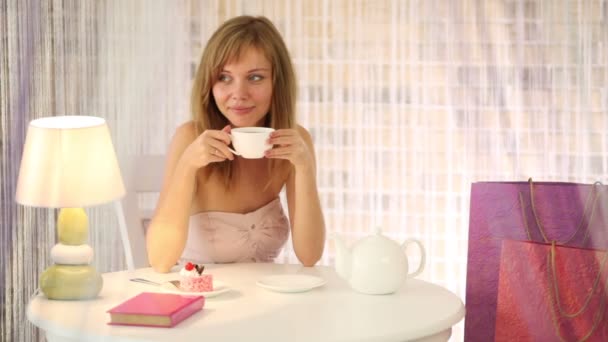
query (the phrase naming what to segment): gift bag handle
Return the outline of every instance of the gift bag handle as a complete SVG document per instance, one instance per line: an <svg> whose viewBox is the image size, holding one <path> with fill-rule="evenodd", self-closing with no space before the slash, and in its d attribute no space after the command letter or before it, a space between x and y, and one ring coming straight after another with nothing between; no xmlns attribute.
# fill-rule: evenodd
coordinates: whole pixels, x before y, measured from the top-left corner
<svg viewBox="0 0 608 342"><path fill-rule="evenodd" d="M550 304L553 309L552 322L558 336L561 341L566 341L561 334L560 326L557 315L554 308L553 301L556 303L560 316L571 319L579 316L586 311L594 294L600 285L602 272L608 260L608 251L605 252L601 262L600 262L598 274L594 281L593 285L588 294L584 302L576 312L568 313L563 309L560 298L560 293L558 284L557 273L555 262L556 248L556 244L554 240L551 244L550 251L547 257L547 264L550 265L551 271L551 277L550 282L553 286L549 291L554 297ZM600 301L600 306L597 313L594 316L593 324L589 331L582 338L578 340L579 342L586 341L595 331L603 320L602 319L606 312L607 299L605 299ZM603 293L606 291L601 291L599 292Z"/></svg>
<svg viewBox="0 0 608 342"><path fill-rule="evenodd" d="M582 245L585 245L589 237L590 232L589 227L594 216L597 205L596 204L600 196L600 190L597 189L598 185L602 185L601 181L593 183L593 190L589 192L585 201L585 204L582 216L577 228L569 238L564 241L558 241L557 244L569 244L582 229L585 229L585 234ZM531 208L535 222L545 243L550 243L557 240L549 239L541 223L535 207L534 196L534 187L532 177L528 180L530 191L529 189ZM522 211L522 216L529 241L534 241L531 235L531 231L528 225L526 212L524 208L523 193L520 190L519 195L520 207ZM592 210L587 221L587 226L583 227L588 210ZM589 203L592 197L593 199L591 203Z"/></svg>

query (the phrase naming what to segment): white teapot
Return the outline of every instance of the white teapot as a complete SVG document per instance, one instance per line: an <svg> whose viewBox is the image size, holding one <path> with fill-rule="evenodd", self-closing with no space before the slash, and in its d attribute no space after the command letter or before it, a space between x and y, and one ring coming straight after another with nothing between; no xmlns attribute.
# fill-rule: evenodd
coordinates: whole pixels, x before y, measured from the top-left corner
<svg viewBox="0 0 608 342"><path fill-rule="evenodd" d="M381 234L380 229L377 229L376 234L364 238L358 241L349 249L340 237L334 235L337 252L335 266L337 273L348 282L353 289L364 294L388 294L397 291L406 279L415 277L424 270L426 252L421 242L415 239L406 239L401 245ZM421 252L420 264L414 272L408 274L408 260L404 249L411 243L417 244Z"/></svg>

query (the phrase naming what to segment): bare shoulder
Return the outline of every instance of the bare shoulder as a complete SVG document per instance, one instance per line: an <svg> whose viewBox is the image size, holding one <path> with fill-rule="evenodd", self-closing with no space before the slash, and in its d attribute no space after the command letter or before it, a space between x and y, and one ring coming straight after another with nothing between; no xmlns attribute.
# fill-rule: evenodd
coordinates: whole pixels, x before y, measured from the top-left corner
<svg viewBox="0 0 608 342"><path fill-rule="evenodd" d="M177 127L173 135L168 151L168 159L174 162L181 156L183 152L197 137L196 132L195 125L193 121L189 121Z"/></svg>
<svg viewBox="0 0 608 342"><path fill-rule="evenodd" d="M296 127L296 129L298 132L309 146L312 146L313 144L312 136L308 130L302 126L298 124Z"/></svg>
<svg viewBox="0 0 608 342"><path fill-rule="evenodd" d="M173 140L186 141L189 143L196 139L197 134L196 133L196 127L194 121L190 120L190 121L184 123L177 127L174 133Z"/></svg>

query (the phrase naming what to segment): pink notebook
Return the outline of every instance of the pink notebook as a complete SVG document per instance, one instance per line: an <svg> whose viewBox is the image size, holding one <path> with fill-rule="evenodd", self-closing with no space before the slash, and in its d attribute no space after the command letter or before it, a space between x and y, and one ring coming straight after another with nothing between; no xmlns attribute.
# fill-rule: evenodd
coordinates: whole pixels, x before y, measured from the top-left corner
<svg viewBox="0 0 608 342"><path fill-rule="evenodd" d="M112 308L107 311L110 315L110 325L128 325L141 326L164 327L172 327L190 316L204 307L205 297L198 295L183 295L167 293L163 293L143 292L125 301L117 306Z"/></svg>

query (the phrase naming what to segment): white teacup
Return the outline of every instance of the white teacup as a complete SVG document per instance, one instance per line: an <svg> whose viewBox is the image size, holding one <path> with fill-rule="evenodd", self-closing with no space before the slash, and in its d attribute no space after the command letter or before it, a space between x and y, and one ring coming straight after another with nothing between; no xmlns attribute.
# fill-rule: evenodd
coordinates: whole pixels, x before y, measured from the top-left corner
<svg viewBox="0 0 608 342"><path fill-rule="evenodd" d="M231 130L231 136L232 144L235 150L229 149L235 154L248 159L256 159L264 157L264 152L272 148L272 145L267 143L270 133L274 131L274 128L262 127L241 127L239 128L235 128Z"/></svg>

